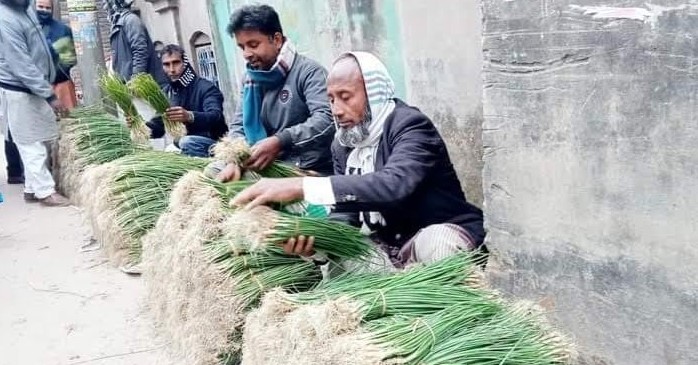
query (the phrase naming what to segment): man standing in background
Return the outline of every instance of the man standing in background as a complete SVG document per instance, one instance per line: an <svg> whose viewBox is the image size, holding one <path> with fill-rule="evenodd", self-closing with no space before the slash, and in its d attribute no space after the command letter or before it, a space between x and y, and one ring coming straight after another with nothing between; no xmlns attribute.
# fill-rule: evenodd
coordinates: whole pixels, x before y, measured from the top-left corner
<svg viewBox="0 0 698 365"><path fill-rule="evenodd" d="M129 81L134 75L141 73L150 73L159 84L164 85L167 80L155 51L153 43L143 22L131 9L134 0L105 0L104 4L111 24L110 44L112 49L111 62L113 71L125 81Z"/></svg>
<svg viewBox="0 0 698 365"><path fill-rule="evenodd" d="M55 142L58 136L58 127L56 114L66 114L67 110L56 96L51 85L56 75L53 57L38 20L29 0L0 0L0 90L3 102L3 117L21 156L25 169L25 200L29 202L38 201L47 206L69 206L69 201L55 191L55 182L49 169L51 145Z"/></svg>
<svg viewBox="0 0 698 365"><path fill-rule="evenodd" d="M53 18L53 7L52 0L36 0L37 17L42 26L42 30L53 53L56 67L56 78L53 84L55 92L58 98L67 108L72 109L77 105L77 100L75 90L75 86L70 77L70 71L77 63L77 57L73 39L73 35L70 27Z"/></svg>

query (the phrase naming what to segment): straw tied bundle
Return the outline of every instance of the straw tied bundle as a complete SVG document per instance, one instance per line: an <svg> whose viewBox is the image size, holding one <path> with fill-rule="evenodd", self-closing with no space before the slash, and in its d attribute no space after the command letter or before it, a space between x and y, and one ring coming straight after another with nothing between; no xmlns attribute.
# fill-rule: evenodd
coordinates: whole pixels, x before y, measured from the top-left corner
<svg viewBox="0 0 698 365"><path fill-rule="evenodd" d="M244 336L243 364L267 364L290 363L319 364L561 364L568 363L572 352L560 336L546 329L528 309L510 305L485 290L463 285L473 281L474 260L465 253L431 265L388 276L375 274L350 274L340 279L327 282L310 292L291 294L275 291L267 294L260 307L248 315Z"/></svg>
<svg viewBox="0 0 698 365"><path fill-rule="evenodd" d="M85 174L81 190L82 201L91 220L96 234L114 263L139 262L141 254L140 240L147 231L153 228L159 216L167 207L169 195L175 182L187 172L193 170L203 170L208 161L204 159L184 156L172 153L153 151L143 151L94 168Z"/></svg>
<svg viewBox="0 0 698 365"><path fill-rule="evenodd" d="M240 358L245 314L258 305L263 294L276 288L289 292L300 292L310 289L320 281L321 275L315 264L299 257L285 255L277 244L299 234L316 235L316 247L339 259L360 259L372 250L370 243L355 229L339 224L331 224L321 219L277 211L267 208L259 208L251 211L235 210L229 207L226 201L254 181L244 181L222 184L195 173L189 173L179 181L171 195L169 208L158 220L156 227L144 238L144 276L149 290L151 307L160 326L167 336L173 339L173 345L187 364L236 363Z"/></svg>

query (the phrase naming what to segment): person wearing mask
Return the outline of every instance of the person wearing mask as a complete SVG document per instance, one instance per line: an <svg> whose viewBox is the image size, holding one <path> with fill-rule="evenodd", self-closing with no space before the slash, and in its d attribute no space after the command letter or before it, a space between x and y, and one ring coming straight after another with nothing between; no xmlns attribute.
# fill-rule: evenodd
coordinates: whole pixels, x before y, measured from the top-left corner
<svg viewBox="0 0 698 365"><path fill-rule="evenodd" d="M55 94L51 84L57 75L52 54L30 0L0 0L0 88L3 110L1 114L16 145L25 168L25 188L24 197L28 202L38 201L47 206L69 206L69 201L55 191L55 182L49 169L51 148L57 139L58 133L57 115L65 115L68 111Z"/></svg>
<svg viewBox="0 0 698 365"><path fill-rule="evenodd" d="M73 35L70 27L53 18L53 5L52 0L36 0L37 15L48 43L52 50L56 66L56 78L53 83L54 90L59 100L69 109L75 108L77 101L75 90L75 86L71 79L70 74L71 69L77 64L77 57L73 39Z"/></svg>

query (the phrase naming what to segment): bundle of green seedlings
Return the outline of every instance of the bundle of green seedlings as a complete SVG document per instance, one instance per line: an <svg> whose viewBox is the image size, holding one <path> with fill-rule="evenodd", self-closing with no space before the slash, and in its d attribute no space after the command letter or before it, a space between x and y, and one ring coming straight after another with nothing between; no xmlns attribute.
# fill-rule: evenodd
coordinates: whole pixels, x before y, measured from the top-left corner
<svg viewBox="0 0 698 365"><path fill-rule="evenodd" d="M338 223L332 223L323 218L308 217L308 212L297 212L293 214L264 207L260 207L252 210L230 210L228 218L222 225L224 234L220 237L204 244L207 255L214 268L232 282L230 295L236 305L236 310L243 315L258 306L263 294L271 290L278 289L288 293L304 292L319 283L321 276L320 271L312 261L298 257L286 255L279 245L291 238L301 235L315 237L315 250L321 251L334 260L352 260L361 261L370 258L373 253L373 247L357 229ZM224 363L235 363L240 360L241 333L244 325L240 322L229 341L232 346L221 354ZM287 207L278 207L281 211Z"/></svg>
<svg viewBox="0 0 698 365"><path fill-rule="evenodd" d="M142 116L139 113L133 102L133 95L131 91L125 83L120 78L113 74L109 73L105 73L99 80L99 84L107 99L111 101L115 104L123 111L124 115L129 122L130 128L130 135L135 144L145 146L149 145L151 132Z"/></svg>
<svg viewBox="0 0 698 365"><path fill-rule="evenodd" d="M219 190L204 181L202 173L190 171L176 182L170 195L168 207L159 218L154 228L143 237L143 278L146 285L149 307L155 319L158 329L164 337L171 339L169 348L174 354L173 358L181 359L181 364L196 365L219 364L218 354L233 351L228 337L234 337L235 329L244 318L230 294L236 286L211 263L204 244L223 235L223 223L227 218L227 204L223 203Z"/></svg>
<svg viewBox="0 0 698 365"><path fill-rule="evenodd" d="M436 358L435 350L451 338L483 325L508 327L512 324L511 318L519 312L510 310L505 302L486 290L463 285L473 281L474 259L467 254L461 254L428 266L414 268L406 272L390 275L364 274L349 274L322 284L317 289L304 293L290 294L278 291L267 294L260 307L248 316L244 336L243 364L308 363L337 364L422 364L428 357ZM523 356L536 359L535 364L564 364L566 348L556 335L551 334L538 325L532 316L523 316L523 322L530 330L522 341L507 342L504 337L488 339L503 345L468 354L473 360L487 355L495 358L503 364L523 364L527 362L506 360ZM453 356L447 347L439 357ZM471 337L473 341L486 342L488 338ZM445 361L438 364L466 363ZM532 345L526 348L520 347L524 342Z"/></svg>
<svg viewBox="0 0 698 365"><path fill-rule="evenodd" d="M213 153L216 159L221 160L227 163L233 163L243 167L251 155L251 148L244 139L240 138L233 139L226 137L213 146ZM308 174L293 166L276 161L271 164L263 170L257 172L258 177L274 178L295 177L304 176Z"/></svg>
<svg viewBox="0 0 698 365"><path fill-rule="evenodd" d="M62 119L60 124L61 130L58 146L58 165L59 187L67 196L73 196L79 186L79 181L84 171L88 166L106 163L135 152L136 148L128 136L128 131L119 121L107 114L102 105L95 105L73 110L69 118Z"/></svg>
<svg viewBox="0 0 698 365"><path fill-rule="evenodd" d="M153 228L158 218L167 207L170 193L176 181L189 171L201 171L210 160L172 153L155 151L145 151L122 159L118 163L118 170L112 177L109 185L110 189L111 202L116 224L131 241L131 259L135 262L140 261L141 253L141 247L140 240L146 232Z"/></svg>
<svg viewBox="0 0 698 365"><path fill-rule="evenodd" d="M433 341L433 349L419 357L419 362L404 362L428 365L445 365L454 364L477 365L558 365L571 363L575 357L575 351L569 341L563 336L547 328L539 318L527 308L518 308L512 307L500 312L487 320L466 324L452 324L455 330L448 330L448 335L439 337L437 341ZM404 332L409 331L410 323L404 323L401 330L396 328L382 328L383 335L390 329ZM461 320L461 316L456 315L459 308L451 308L452 317ZM410 346L404 337L392 342ZM431 328L432 332L436 326L442 327L443 323L437 322Z"/></svg>
<svg viewBox="0 0 698 365"><path fill-rule="evenodd" d="M264 250L252 251L248 240L250 227L256 226L255 232L264 227L263 216L257 216L254 212L232 209L227 200L255 181L244 181L221 183L206 177L200 173L190 172L177 182L171 194L168 208L159 218L155 227L143 239L144 257L142 266L152 309L159 327L172 342L173 348L186 365L239 364L245 314L256 306L264 293L274 288L282 288L290 292L306 290L317 284L321 278L315 264L295 256L286 256L277 245ZM244 229L238 229L244 221Z"/></svg>
<svg viewBox="0 0 698 365"><path fill-rule="evenodd" d="M185 136L187 132L184 124L170 121L167 117L166 112L170 106L170 102L158 84L150 74L143 73L134 76L128 83L128 87L135 96L149 104L162 118L166 133L176 139Z"/></svg>
<svg viewBox="0 0 698 365"><path fill-rule="evenodd" d="M376 248L366 236L361 233L359 229L339 222L332 221L327 219L307 216L305 212L294 214L276 210L262 206L254 208L248 212L237 212L238 218L229 221L229 229L242 234L244 238L244 246L241 251L261 252L275 249L280 245L292 238L301 237L314 237L314 250L325 255L330 259L339 261L369 259L375 252ZM235 250L234 245L230 249Z"/></svg>
<svg viewBox="0 0 698 365"><path fill-rule="evenodd" d="M106 163L136 152L136 147L131 140L127 129L119 120L105 113L96 113L78 118L62 120L65 125L63 138L70 140L74 147L78 156L76 162L84 166Z"/></svg>

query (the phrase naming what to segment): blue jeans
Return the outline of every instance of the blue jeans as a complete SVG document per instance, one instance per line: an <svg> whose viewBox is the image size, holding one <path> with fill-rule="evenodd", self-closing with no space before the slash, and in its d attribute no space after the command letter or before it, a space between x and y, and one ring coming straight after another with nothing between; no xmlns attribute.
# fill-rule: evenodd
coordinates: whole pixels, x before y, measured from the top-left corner
<svg viewBox="0 0 698 365"><path fill-rule="evenodd" d="M181 137L177 143L177 147L180 149L182 154L194 157L210 157L211 155L210 149L216 141L210 138L201 136L191 135Z"/></svg>

